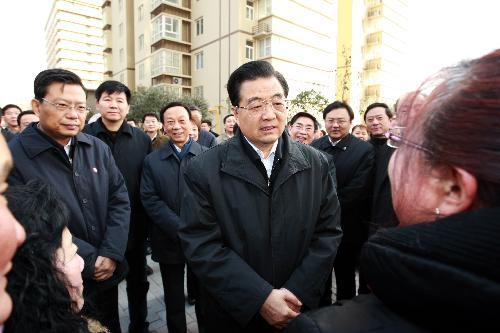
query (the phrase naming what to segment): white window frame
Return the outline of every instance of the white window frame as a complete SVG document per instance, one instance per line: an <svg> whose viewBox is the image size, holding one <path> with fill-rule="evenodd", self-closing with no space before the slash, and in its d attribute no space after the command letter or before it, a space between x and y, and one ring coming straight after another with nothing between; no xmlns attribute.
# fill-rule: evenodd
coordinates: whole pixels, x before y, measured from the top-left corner
<svg viewBox="0 0 500 333"><path fill-rule="evenodd" d="M203 35L204 31L204 20L202 16L195 21L196 23L196 36Z"/></svg>
<svg viewBox="0 0 500 333"><path fill-rule="evenodd" d="M151 72L152 76L156 76L163 73L171 75L180 75L182 72L182 56L180 53L165 49L163 49L156 53L152 55L152 63Z"/></svg>
<svg viewBox="0 0 500 333"><path fill-rule="evenodd" d="M254 60L254 42L249 40L246 40L245 47L245 58L249 60ZM251 45L248 44L251 43Z"/></svg>
<svg viewBox="0 0 500 333"><path fill-rule="evenodd" d="M250 20L254 20L254 3L251 1L246 1L245 15L246 19Z"/></svg>
<svg viewBox="0 0 500 333"><path fill-rule="evenodd" d="M197 86L193 88L193 93L194 97L203 98L204 98L203 96L204 92L203 85L199 85L201 86Z"/></svg>
<svg viewBox="0 0 500 333"><path fill-rule="evenodd" d="M142 4L138 6L138 20L139 22L143 20L144 16L144 5Z"/></svg>
<svg viewBox="0 0 500 333"><path fill-rule="evenodd" d="M139 50L143 50L144 48L144 34L140 34L138 38Z"/></svg>
<svg viewBox="0 0 500 333"><path fill-rule="evenodd" d="M157 17L152 21L152 41L153 43L163 38L168 38L176 40L181 40L181 24L180 19L175 17L165 15L161 15Z"/></svg>
<svg viewBox="0 0 500 333"><path fill-rule="evenodd" d="M195 54L195 66L196 70L200 70L204 68L204 55L203 51L202 51Z"/></svg>
<svg viewBox="0 0 500 333"><path fill-rule="evenodd" d="M268 57L271 55L272 48L271 37L266 37L266 38L259 40L259 58Z"/></svg>

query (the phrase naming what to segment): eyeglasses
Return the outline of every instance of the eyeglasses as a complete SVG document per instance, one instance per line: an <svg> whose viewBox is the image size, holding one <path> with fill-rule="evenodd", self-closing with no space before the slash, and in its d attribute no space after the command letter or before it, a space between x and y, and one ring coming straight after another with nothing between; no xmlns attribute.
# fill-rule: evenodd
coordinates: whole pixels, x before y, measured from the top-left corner
<svg viewBox="0 0 500 333"><path fill-rule="evenodd" d="M292 126L292 127L299 131L305 130L307 132L314 132L314 127L312 126L304 126L303 124L299 124L297 123L293 125Z"/></svg>
<svg viewBox="0 0 500 333"><path fill-rule="evenodd" d="M403 144L419 150L423 151L427 153L432 154L432 151L425 147L419 144L407 140L403 138L403 134L405 127L403 127L397 126L392 128L384 135L388 138L387 145L393 148L398 148Z"/></svg>
<svg viewBox="0 0 500 333"><path fill-rule="evenodd" d="M53 106L59 111L63 112L67 112L71 110L71 109L75 109L76 112L80 114L85 114L85 113L90 111L90 108L85 105L70 105L66 103L62 102L58 103L51 102L44 98L42 98L43 101Z"/></svg>
<svg viewBox="0 0 500 333"><path fill-rule="evenodd" d="M246 107L240 106L236 106L236 108L244 109L249 111L253 115L257 115L262 114L265 110L266 105L270 105L273 110L278 113L281 114L286 112L289 106L289 101L278 97L272 97L274 98L264 100L260 99L252 101Z"/></svg>
<svg viewBox="0 0 500 333"><path fill-rule="evenodd" d="M348 123L348 121L344 119L335 119L331 118L333 119L326 119L326 121L325 122L330 125L336 123L340 126L343 126Z"/></svg>

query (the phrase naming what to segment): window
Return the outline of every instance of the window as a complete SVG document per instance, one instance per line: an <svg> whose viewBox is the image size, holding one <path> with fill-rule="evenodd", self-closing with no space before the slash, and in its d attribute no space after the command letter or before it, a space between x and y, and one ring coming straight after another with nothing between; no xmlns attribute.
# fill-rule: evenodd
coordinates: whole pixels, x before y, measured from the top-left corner
<svg viewBox="0 0 500 333"><path fill-rule="evenodd" d="M169 2L173 4L180 5L179 0L167 0L167 2Z"/></svg>
<svg viewBox="0 0 500 333"><path fill-rule="evenodd" d="M196 20L196 35L198 36L203 34L204 26L204 24L203 17L202 17Z"/></svg>
<svg viewBox="0 0 500 333"><path fill-rule="evenodd" d="M262 39L259 42L259 57L266 57L271 55L271 37L266 37L268 38Z"/></svg>
<svg viewBox="0 0 500 333"><path fill-rule="evenodd" d="M204 57L203 52L200 52L195 55L196 61L196 69L199 70L203 68L204 64Z"/></svg>
<svg viewBox="0 0 500 333"><path fill-rule="evenodd" d="M138 74L139 80L143 80L144 79L145 71L145 67L143 63L141 64L139 64L138 69Z"/></svg>
<svg viewBox="0 0 500 333"><path fill-rule="evenodd" d="M246 42L245 51L245 55L246 59L251 60L255 59L254 58L254 45L252 41L247 40Z"/></svg>
<svg viewBox="0 0 500 333"><path fill-rule="evenodd" d="M139 50L143 50L144 48L144 36L142 33L140 36L139 34L138 40L139 46Z"/></svg>
<svg viewBox="0 0 500 333"><path fill-rule="evenodd" d="M123 23L120 23L118 27L119 29L118 28L119 33L119 37L122 37L123 33Z"/></svg>
<svg viewBox="0 0 500 333"><path fill-rule="evenodd" d="M144 6L142 3L138 8L138 21L142 21L144 17Z"/></svg>
<svg viewBox="0 0 500 333"><path fill-rule="evenodd" d="M124 58L124 50L122 47L119 51L119 58L120 62L123 62Z"/></svg>
<svg viewBox="0 0 500 333"><path fill-rule="evenodd" d="M260 0L259 5L259 17L263 17L271 15L271 0Z"/></svg>
<svg viewBox="0 0 500 333"><path fill-rule="evenodd" d="M161 15L156 18L152 23L153 28L152 39L153 43L163 38L170 38L180 40L180 26L179 19L171 17L165 15Z"/></svg>
<svg viewBox="0 0 500 333"><path fill-rule="evenodd" d="M181 54L179 53L173 52L169 50L163 49L153 55L152 64L151 75L156 76L162 74L167 74L176 75L181 74Z"/></svg>
<svg viewBox="0 0 500 333"><path fill-rule="evenodd" d="M253 1L246 1L246 19L253 20L254 18L254 5Z"/></svg>
<svg viewBox="0 0 500 333"><path fill-rule="evenodd" d="M196 86L198 87L194 87L194 92L193 90L194 97L201 98L203 98L203 86Z"/></svg>

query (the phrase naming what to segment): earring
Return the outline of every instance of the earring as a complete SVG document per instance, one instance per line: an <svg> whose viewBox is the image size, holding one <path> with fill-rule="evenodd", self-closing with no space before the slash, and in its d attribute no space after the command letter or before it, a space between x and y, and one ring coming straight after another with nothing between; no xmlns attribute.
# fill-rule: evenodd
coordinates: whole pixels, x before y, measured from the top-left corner
<svg viewBox="0 0 500 333"><path fill-rule="evenodd" d="M437 206L435 209L436 220L440 218L441 215L440 210Z"/></svg>

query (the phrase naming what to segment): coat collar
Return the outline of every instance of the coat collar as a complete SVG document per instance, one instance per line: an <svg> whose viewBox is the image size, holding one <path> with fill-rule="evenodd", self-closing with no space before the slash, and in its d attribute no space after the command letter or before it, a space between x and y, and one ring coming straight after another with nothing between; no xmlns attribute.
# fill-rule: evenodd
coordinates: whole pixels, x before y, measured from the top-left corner
<svg viewBox="0 0 500 333"><path fill-rule="evenodd" d="M107 134L109 133L108 129L107 129L102 120L102 118L100 118L94 122L96 131L96 135L98 135L102 133ZM132 131L132 127L124 120L121 126L118 131L119 133L123 133L128 135L131 136L133 135Z"/></svg>
<svg viewBox="0 0 500 333"><path fill-rule="evenodd" d="M351 134L349 134L343 138L334 146L331 143L328 135L326 135L319 139L318 140L316 145L312 145L319 149L324 151L332 149L337 149L345 151L349 149L349 147L353 145L357 139Z"/></svg>
<svg viewBox="0 0 500 333"><path fill-rule="evenodd" d="M52 148L63 149L63 147L37 128L38 123L32 123L29 127L24 130L19 136L19 140L29 158L31 159L43 152ZM83 144L86 145L92 145L92 141L90 140L89 136L80 132L72 139L75 145Z"/></svg>
<svg viewBox="0 0 500 333"><path fill-rule="evenodd" d="M242 141L245 140L242 136L241 132L237 131L234 137L223 143L223 153L221 165L221 171L243 180L256 186L269 195L269 187L265 179L260 172L245 149L247 149ZM300 144L290 140L289 136L284 132L281 137L281 148L279 154L277 149L275 158L279 158L282 165L276 178L275 179L273 189L277 189L290 177L294 174L300 171L311 168L311 164L298 146ZM250 151L255 154L254 158L259 156L255 151Z"/></svg>
<svg viewBox="0 0 500 333"><path fill-rule="evenodd" d="M168 159L172 154L175 158L176 155L168 141L166 141L161 147L159 150L160 159ZM203 152L203 147L197 142L193 140L193 141L188 152L189 155L197 156Z"/></svg>

